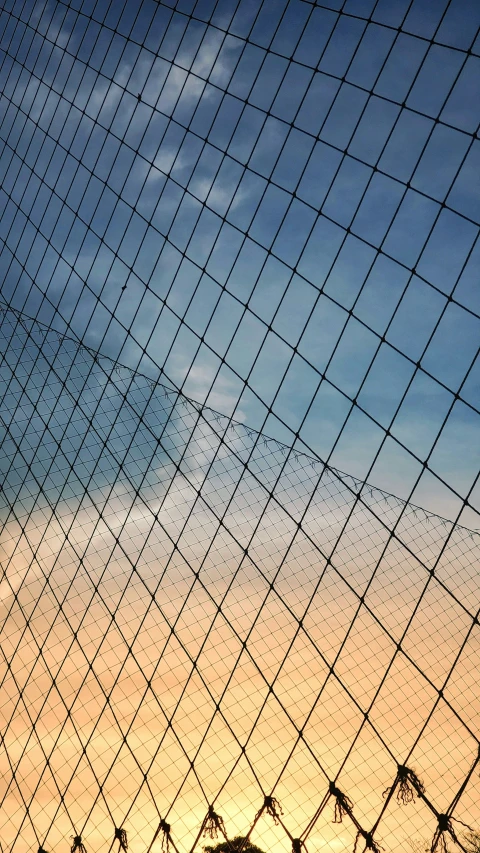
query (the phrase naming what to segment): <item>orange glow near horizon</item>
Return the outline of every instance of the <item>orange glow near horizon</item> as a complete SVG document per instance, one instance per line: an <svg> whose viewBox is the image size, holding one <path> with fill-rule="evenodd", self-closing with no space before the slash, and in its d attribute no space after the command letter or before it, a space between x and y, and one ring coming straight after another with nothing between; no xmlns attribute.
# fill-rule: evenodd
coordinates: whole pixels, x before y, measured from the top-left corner
<svg viewBox="0 0 480 853"><path fill-rule="evenodd" d="M133 853L148 849L161 816L169 821L179 851L191 849L210 802L223 817L230 837L248 832L265 794L273 791L285 810L283 820L293 838L302 835L327 791L327 775L351 798L359 823L370 830L382 808L382 794L395 777L395 760L415 768L436 808L446 810L476 757L476 741L467 731L478 732L478 694L475 674L480 652L478 626L473 629L443 693L466 725L462 725L444 701L435 705L441 687L469 630L469 619L436 580L431 582L402 644L405 655L395 650L429 574L398 542L392 542L371 580L385 536L380 527L370 530L366 549L351 524L348 542L327 567L310 541L326 549L331 533L326 514L311 512L292 543L291 522L274 506L268 509L246 557L224 528L215 537L215 524L203 505L194 510L175 552L169 542L192 507L192 490L182 481L163 505L157 524L141 506L125 510L119 497L109 503L108 526L92 508L80 509L67 543L62 533L69 508L47 524L35 511L23 535L14 521L6 526L3 538L5 577L0 592L4 629L2 671L3 843L23 852L40 842L48 850L64 850L74 830L82 833L88 850L107 849L113 837L113 822L127 829ZM436 820L421 801L402 807L392 800L375 835L393 853L405 849L406 838L432 838ZM348 818L334 825L331 800L307 837L307 850L351 850L356 832ZM289 837L265 815L253 830L252 840L265 850L291 850ZM475 771L454 814L467 823L477 823L479 780ZM439 571L450 572L460 597L463 583L480 593L480 578L445 557ZM237 539L251 524L247 511L236 509L227 522ZM369 579L364 605L354 617Z"/></svg>

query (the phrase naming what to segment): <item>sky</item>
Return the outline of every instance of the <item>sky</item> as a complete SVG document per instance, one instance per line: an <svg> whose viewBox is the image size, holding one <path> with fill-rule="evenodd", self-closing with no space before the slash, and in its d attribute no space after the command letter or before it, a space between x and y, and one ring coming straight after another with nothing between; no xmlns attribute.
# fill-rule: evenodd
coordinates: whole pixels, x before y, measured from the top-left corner
<svg viewBox="0 0 480 853"><path fill-rule="evenodd" d="M476 755L478 628L471 620L480 603L478 567L479 536L371 488L357 503L359 482L313 465L311 457L288 455L277 442L260 443L249 429L209 415L201 419L193 405L138 376L128 396L132 375L50 333L9 320L2 322L1 353L7 392L1 399L0 419L8 435L3 444L2 467L6 474L2 508L0 615L2 622L2 759L16 769L2 780L4 843L24 851L40 840L51 849L62 849L74 823L90 851L109 845L113 822L126 826L134 852L150 843L160 816L168 818L180 850L191 849L209 799L224 817L230 837L251 827L263 791L273 790L284 808L286 827L296 837L313 817L325 790L325 773L353 798L357 820L369 827L379 814L397 759L414 765L436 807L445 811ZM390 851L404 850L406 838L429 840L435 828L432 816L420 802L404 811L394 802L382 819L377 835ZM307 850L351 850L355 833L351 824L333 825L330 803L308 837ZM289 850L286 834L265 818L252 837L264 849ZM454 815L477 825L478 779L475 773ZM26 821L24 803L32 797Z"/></svg>
<svg viewBox="0 0 480 853"><path fill-rule="evenodd" d="M2 165L2 267L4 300L64 331L68 324L75 335L125 363L166 379L189 395L291 444L297 441L340 468L408 498L420 477L414 501L456 518L478 468L478 260L478 112L478 39L466 55L479 24L476 3L347 3L339 16L334 4L282 3L226 2L169 6L152 2L73 7L55 3L20 3L2 12ZM475 516L467 508L465 522L475 527ZM421 466L426 459L441 483ZM470 500L479 508L476 488Z"/></svg>
<svg viewBox="0 0 480 853"><path fill-rule="evenodd" d="M162 761L152 774L161 813L189 762L164 724L158 697L169 707L187 682L177 731L193 751L215 705L191 660L216 608L210 589L229 590L201 671L207 683L224 685L241 637L249 618L260 618L256 635L201 756L201 772L212 795L262 700L267 703L249 752L270 786L296 731L254 667L279 671L281 700L301 717L319 690L323 698L307 742L335 773L380 673L396 661L377 722L394 753L408 749L432 705L451 658L466 644L449 697L467 724L478 707L472 677L478 658L477 626L471 623L479 595L473 567L478 541L432 514L479 529L479 197L480 7L472 0L353 0L319 3L302 0L225 0L40 2L8 0L0 13L0 302L5 308L0 354L5 393L0 402L7 495L2 509L4 575L0 590L13 668L4 714L12 712L23 677L28 703L16 709L7 752L27 748L21 771L25 791L31 791L42 767L42 738L61 737L55 773L64 780L119 665L138 617L147 614L139 639L140 668L130 654L116 702L123 721L133 712L128 703L167 637L154 694L144 703L132 741L143 763L153 752L147 733L166 738ZM475 747L441 702L413 757L442 808L470 765ZM366 823L378 812L392 773L387 752L366 726L341 776ZM279 788L279 797L302 828L318 800L319 766L303 746ZM242 758L219 805L239 832L259 808L250 769ZM55 689L39 724L43 732L35 747L27 707L37 708L59 655L63 696L73 695L81 673L88 676L74 722L61 716ZM187 851L206 801L192 781L171 815ZM130 753L119 758L107 792L121 816L124 802L140 786ZM352 848L352 827L332 826L329 817L314 831L319 850ZM52 818L59 796L49 779L20 842L30 850L34 823ZM107 713L101 715L94 760L115 754L119 733ZM86 762L67 808L84 821L93 782ZM144 849L157 817L146 794L135 811L137 842ZM395 805L385 824L388 850L404 844L403 817ZM99 849L111 826L101 804L90 822L92 845ZM409 818L413 833L432 835L432 818L419 804ZM20 789L8 793L10 839L24 808ZM328 675L332 650L339 651L338 675L355 693L354 702ZM309 621L284 665L281 658L307 608ZM397 664L397 633L419 605L417 613ZM374 512L355 501L359 483L369 481ZM324 479L312 456L352 477ZM116 373L88 354L97 351L127 366ZM59 844L71 830L62 813L50 843ZM263 844L285 844L281 830L268 825ZM38 329L50 328L90 349L79 350ZM180 607L186 610L176 646L170 627ZM87 624L62 661L83 608ZM64 591L80 553L89 564ZM411 662L416 657L436 685L427 687ZM16 327L16 313L38 320L42 327ZM396 537L378 565L380 544L395 527ZM40 637L44 656L28 679L26 669L37 653ZM85 664L103 632L96 670ZM447 541L435 580L422 585ZM14 655L17 634L30 611L31 623ZM164 582L151 606L151 589L160 569ZM171 401L150 380L181 392ZM473 782L464 814L475 819ZM201 420L185 397L209 408ZM207 578L188 589L198 565ZM313 495L300 535L295 525ZM320 592L312 593L322 565L325 576ZM414 516L407 499L428 511ZM228 513L218 533L215 512ZM162 430L161 452L151 436ZM252 536L249 560L241 554ZM323 565L332 548L335 565ZM372 605L362 601L367 583Z"/></svg>

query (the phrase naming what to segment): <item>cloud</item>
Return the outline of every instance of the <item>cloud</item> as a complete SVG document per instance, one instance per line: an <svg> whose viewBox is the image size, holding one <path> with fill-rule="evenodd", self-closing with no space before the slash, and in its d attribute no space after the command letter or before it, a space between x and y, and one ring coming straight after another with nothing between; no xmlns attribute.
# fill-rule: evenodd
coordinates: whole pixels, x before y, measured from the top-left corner
<svg viewBox="0 0 480 853"><path fill-rule="evenodd" d="M100 785L119 824L131 805L127 827L133 847L150 843L159 817L149 798L170 818L180 848L190 849L212 798L226 821L229 834L244 833L261 805L264 790L274 790L295 833L310 819L326 789L325 773L348 792L362 821L372 826L382 806L382 792L393 780L397 765L421 729L443 682L467 635L471 619L444 588L450 589L468 611L480 600L480 585L474 557L479 545L462 530L455 531L433 579L428 571L449 531L440 520L409 509L377 567L389 534L405 505L372 489L355 507L356 483L293 455L279 445L208 411L199 419L197 405L168 396L141 377L124 399L130 371L115 371L107 385L99 364L81 392L51 395L40 380L42 362L35 372L16 372L33 404L42 402L40 423L29 434L29 452L42 460L42 471L56 470L54 482L26 482L13 504L24 529L11 517L3 530L3 652L10 664L4 688L2 743L28 802L34 791L38 831L46 833L59 799L52 777L64 793L69 815L79 823L88 812L92 846L111 836L111 819L93 805ZM473 760L475 745L444 704L412 756L437 806L462 782ZM474 724L475 661L479 655L478 636L471 635L443 694L470 726ZM40 345L56 371L64 371L73 392L92 365L88 355L50 337ZM16 786L8 772L4 838L12 840L19 829L26 845L29 830L20 828L23 810L15 808ZM317 820L315 842L328 848L338 837L354 841L351 826L332 827L330 811ZM394 851L404 849L396 811L382 819L381 839ZM254 839L271 849L284 843L270 822L259 822ZM7 508L22 469L5 461ZM17 398L3 401L2 420L21 411L20 387L14 386ZM191 375L200 395L207 392L211 378L206 368ZM59 814L47 839L49 845L70 830ZM408 825L422 832L426 815L416 812ZM228 381L219 386L226 407L233 399ZM385 675L386 681L372 709L369 705ZM35 497L43 502L24 520ZM62 484L72 491L57 503ZM438 730L442 732L441 764L438 758ZM422 557L418 562L400 540ZM43 434L43 420L50 424L51 433ZM203 790L192 772L193 759ZM253 763L261 789L246 759ZM49 385L59 387L55 372Z"/></svg>

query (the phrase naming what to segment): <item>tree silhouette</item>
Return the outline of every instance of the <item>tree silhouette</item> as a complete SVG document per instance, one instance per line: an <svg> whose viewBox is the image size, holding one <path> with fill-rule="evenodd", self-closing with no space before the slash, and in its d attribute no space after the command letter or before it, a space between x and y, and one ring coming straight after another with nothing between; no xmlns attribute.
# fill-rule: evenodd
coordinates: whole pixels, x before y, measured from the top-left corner
<svg viewBox="0 0 480 853"><path fill-rule="evenodd" d="M470 832L464 836L463 840L469 852L470 853L480 853L480 832Z"/></svg>
<svg viewBox="0 0 480 853"><path fill-rule="evenodd" d="M480 853L480 832L473 831L471 832L465 833L460 836L463 847L470 853ZM427 839L417 838L407 839L409 845L413 853L430 853L431 845ZM446 844L447 853L453 853L453 849L458 850L461 849L452 843L450 846L447 839Z"/></svg>
<svg viewBox="0 0 480 853"><path fill-rule="evenodd" d="M259 847L249 841L246 837L241 836L237 836L227 841L223 841L213 846L208 845L204 847L205 853L232 853L232 851L241 851L241 853L265 853Z"/></svg>

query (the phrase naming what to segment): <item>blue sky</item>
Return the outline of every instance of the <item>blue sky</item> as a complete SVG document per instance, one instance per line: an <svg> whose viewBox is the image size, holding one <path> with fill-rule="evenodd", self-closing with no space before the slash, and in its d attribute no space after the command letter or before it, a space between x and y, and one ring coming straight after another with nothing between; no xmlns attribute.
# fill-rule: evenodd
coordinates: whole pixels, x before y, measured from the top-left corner
<svg viewBox="0 0 480 853"><path fill-rule="evenodd" d="M479 319L478 278L480 269L478 169L479 73L479 7L470 2L356 2L313 4L300 0L262 5L257 2L128 3L11 3L0 16L1 260L3 300L64 332L66 328L90 345L156 378L159 374L192 397L291 444L296 440L339 467L407 498L421 472L423 459L461 498L424 471L413 500L455 518L478 470ZM477 527L475 513L466 511L462 522ZM478 508L478 488L469 499Z"/></svg>
<svg viewBox="0 0 480 853"><path fill-rule="evenodd" d="M479 578L475 558L478 536L378 490L375 486L478 529L479 486L470 494L479 466L479 202L480 6L471 0L351 0L317 3L300 0L59 1L8 0L0 13L0 302L15 309L2 315L0 343L3 503L1 603L6 614L5 747L10 766L2 843L52 850L85 829L86 850L99 849L125 821L133 845L149 846L161 812L186 850L191 850L210 802L226 817L229 836L251 824L268 790L284 805L290 834L286 849L309 825L331 778L353 799L357 819L370 828L387 807L391 810L374 837L388 850L404 850L406 836L428 847L440 815L452 810L465 823L477 820L475 712L477 688ZM417 768L435 807L401 811L382 797L401 763ZM332 824L332 802L315 825L317 849L353 849L357 824ZM166 397L157 380L225 414L201 413L181 396ZM295 451L304 449L359 479L343 478ZM261 849L274 850L276 828L258 829ZM17 324L18 311L41 322Z"/></svg>

